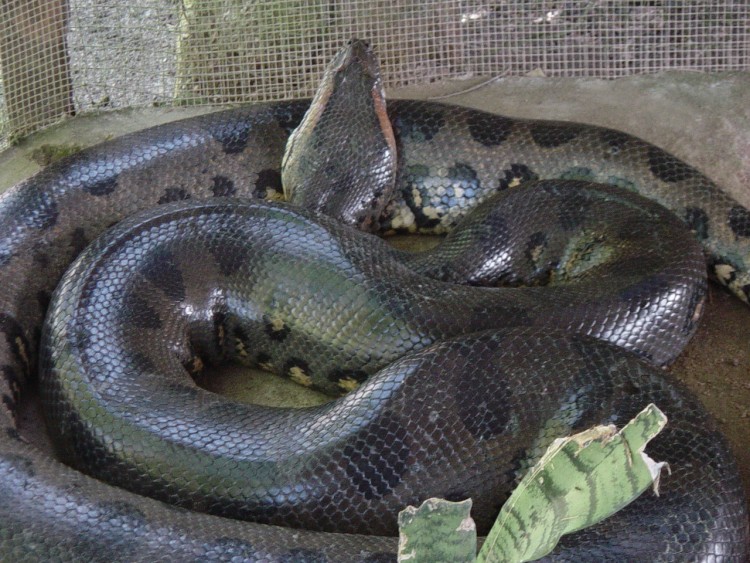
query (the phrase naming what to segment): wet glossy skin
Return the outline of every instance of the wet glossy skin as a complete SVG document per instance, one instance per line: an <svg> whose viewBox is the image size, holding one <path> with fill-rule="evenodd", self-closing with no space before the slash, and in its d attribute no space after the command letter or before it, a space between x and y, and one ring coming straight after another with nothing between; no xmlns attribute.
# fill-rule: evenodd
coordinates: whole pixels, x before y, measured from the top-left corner
<svg viewBox="0 0 750 563"><path fill-rule="evenodd" d="M299 524L318 529L391 531L394 507L427 493L411 492L412 474L439 450L466 444L477 449L444 462L466 487L458 491L439 479L444 494L478 494L487 505L478 517L483 525L504 494L502 487L484 495L496 478L506 487L538 454L539 442L598 422L622 422L653 399L670 417L669 430L655 442L652 456L672 463L673 474L663 482L661 498L646 495L609 522L565 540L556 553L561 560L743 558L748 538L745 499L728 449L695 399L643 363L583 336L562 336L549 326L576 325L658 361L668 361L693 331L703 292L697 250L679 237L664 245L667 254L684 246L666 269L678 290L666 288L663 274L643 275L618 287L586 287L610 248L582 235L567 244L559 233L602 213L583 213L592 203L563 193L539 226L517 236L521 268L491 273L514 283L580 275L574 288L518 290L524 308L504 300L503 291L448 286L411 277L402 262L448 281L456 270L481 279L493 267L468 268L469 242L504 254L502 229L532 197L516 197L516 206L468 225L454 248L416 260L301 211L245 203L255 218L243 227L222 203L160 208L129 223L163 225L149 232L120 227L97 245L123 260L130 277L94 257L98 278L67 282L54 301L66 315L49 329L46 338L57 339L44 363L73 377L46 390L51 418L61 421L59 448L72 463L186 506L223 514L231 503L212 499L216 483L234 487L231 462L195 463L194 438L225 450L237 436L219 432L225 417L286 419L281 465L255 474L271 503L252 516L255 520ZM233 196L273 198L280 193L279 170L284 143L307 104L284 103L219 113L138 133L74 156L11 190L0 202L0 318L5 430L0 439L0 550L7 559L111 559L114 552L129 560L239 558L277 560L393 560L393 539L300 532L182 511L101 483L48 458L19 438L11 416L34 360L42 314L66 265L105 227L141 209L178 200ZM398 154L397 199L385 205L384 228L445 231L487 195L537 177L591 177L634 188L670 206L712 253L713 270L741 297L747 293L748 212L721 194L707 179L662 151L623 134L579 125L526 122L425 102L399 102L389 106ZM225 403L195 388L188 376L202 362L237 358L266 364L299 381L339 391L354 387L389 360L412 351L339 402L312 412L284 414ZM542 335L521 327L431 345L436 340L488 326L502 310L520 325L542 325ZM136 449L120 458L125 438L143 438L144 426L173 434L172 446ZM204 472L202 479L180 477L185 488L147 484L169 473L159 456ZM180 434L174 417L182 416L179 398L184 405L198 400L205 432ZM134 413L129 402L109 395L118 387L143 387L141 408L159 403L169 414ZM329 492L331 512L322 514L308 491L346 485L371 504ZM344 437L338 444L316 429L336 409ZM243 305L247 320L226 305L235 294L266 295L259 305ZM341 336L370 341L375 334L388 337L375 354L341 342ZM615 298L602 303L603 319L575 300L575 294ZM668 346L655 343L667 331L642 332L647 316L671 326ZM508 463L499 473L475 467L472 462L486 454ZM114 365L132 379L102 383L99 376ZM306 286L316 298L295 301L289 285ZM175 228L184 213L198 217L201 228ZM652 304L672 305L676 294L682 308L651 314ZM436 398L420 420L411 405ZM373 442L402 446L383 454L374 453ZM246 451L266 459L270 453L252 441ZM83 439L67 437L75 426L87 428ZM128 245L144 238L151 255ZM95 418L110 425L106 432L91 430ZM622 322L621 311L634 311L635 323ZM257 236L250 252L236 242ZM633 261L627 255L617 268L626 273ZM94 391L85 391L82 375L91 376ZM118 282L127 292L100 291ZM501 230L482 238L486 223ZM445 371L448 379L418 376ZM304 350L304 364L289 353ZM643 226L642 235L664 240ZM335 309L347 295L351 307ZM656 214L657 226L673 222ZM114 320L98 314L114 309ZM400 385L411 377L422 385ZM520 441L505 452L510 437ZM297 470L292 482L279 480Z"/></svg>

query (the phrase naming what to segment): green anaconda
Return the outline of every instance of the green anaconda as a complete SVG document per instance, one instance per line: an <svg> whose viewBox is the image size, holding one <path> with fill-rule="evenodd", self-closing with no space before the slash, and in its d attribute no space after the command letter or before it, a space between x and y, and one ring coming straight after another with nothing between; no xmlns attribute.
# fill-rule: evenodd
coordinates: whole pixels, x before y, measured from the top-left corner
<svg viewBox="0 0 750 563"><path fill-rule="evenodd" d="M552 439L600 423L622 424L652 401L667 413L670 424L648 447L651 457L671 463L658 497L649 492L601 524L565 538L549 559L561 561L693 560L742 561L749 552L745 494L726 442L698 401L654 366L671 362L694 332L705 293L704 247L712 272L742 299L750 295L750 213L695 170L663 151L623 133L579 124L521 121L433 102L391 101L386 110L369 49L354 41L335 60L306 120L284 159L293 205L262 200L279 199L285 146L311 102L281 102L225 111L141 131L72 155L8 191L0 201L0 310L3 432L0 436L0 555L3 560L244 561L392 561L396 548L396 511L430 496L474 499L476 523L485 531L513 485ZM228 361L258 364L309 386L344 396L317 408L282 409L240 404L201 390L190 377L203 366ZM15 418L22 396L33 386L38 363L42 401L58 457L45 455L18 433ZM350 225L372 230L450 233L434 251L409 255ZM362 122L327 113L348 99L340 93L352 86L366 107ZM325 173L305 186L308 169ZM341 131L344 147L328 144ZM332 177L334 192L318 195ZM377 147L362 160L362 146ZM379 133L361 137L356 128Z"/></svg>

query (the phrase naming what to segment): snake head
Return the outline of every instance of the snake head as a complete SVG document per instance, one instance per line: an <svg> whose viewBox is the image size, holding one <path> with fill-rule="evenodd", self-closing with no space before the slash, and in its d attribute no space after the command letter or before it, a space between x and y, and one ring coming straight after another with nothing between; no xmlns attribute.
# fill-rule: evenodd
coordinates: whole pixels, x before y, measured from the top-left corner
<svg viewBox="0 0 750 563"><path fill-rule="evenodd" d="M385 96L377 59L368 43L353 38L333 59L326 69L322 82L302 122L289 138L282 164L282 181L286 199L296 205L322 213L363 230L376 230L385 207L393 198L397 165L395 137L386 111Z"/></svg>

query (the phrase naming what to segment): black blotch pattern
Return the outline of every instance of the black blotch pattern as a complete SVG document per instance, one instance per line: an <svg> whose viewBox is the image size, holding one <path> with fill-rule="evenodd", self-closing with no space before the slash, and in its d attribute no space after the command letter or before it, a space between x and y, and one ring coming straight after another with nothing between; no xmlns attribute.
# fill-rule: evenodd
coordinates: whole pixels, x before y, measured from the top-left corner
<svg viewBox="0 0 750 563"><path fill-rule="evenodd" d="M85 249L89 242L87 237L83 228L79 227L72 232L69 245L73 256L77 256Z"/></svg>
<svg viewBox="0 0 750 563"><path fill-rule="evenodd" d="M376 429L363 429L343 448L342 458L347 461L345 468L349 480L366 499L382 498L401 482L403 475L407 472L410 453L408 432L402 425L398 419L388 412L384 412Z"/></svg>
<svg viewBox="0 0 750 563"><path fill-rule="evenodd" d="M510 168L503 170L503 175L499 180L497 191L502 191L511 187L511 183L519 182L522 183L538 179L538 175L527 166L523 164L513 163Z"/></svg>
<svg viewBox="0 0 750 563"><path fill-rule="evenodd" d="M33 259L35 263L39 265L43 268L45 268L49 265L50 261L50 256L42 248L38 248L33 250Z"/></svg>
<svg viewBox="0 0 750 563"><path fill-rule="evenodd" d="M361 370L334 369L327 375L327 379L332 382L336 383L343 379L351 379L359 383L363 383L369 377L367 373Z"/></svg>
<svg viewBox="0 0 750 563"><path fill-rule="evenodd" d="M652 173L658 178L666 182L671 183L683 181L695 175L697 171L668 153L657 147L651 146L648 150L648 157L649 167Z"/></svg>
<svg viewBox="0 0 750 563"><path fill-rule="evenodd" d="M259 365L264 364L268 364L271 360L272 359L270 355L264 352L258 352L256 356L256 363ZM246 340L242 341L246 343Z"/></svg>
<svg viewBox="0 0 750 563"><path fill-rule="evenodd" d="M729 213L729 224L734 234L738 237L750 237L750 211L739 205L732 207Z"/></svg>
<svg viewBox="0 0 750 563"><path fill-rule="evenodd" d="M742 285L742 290L745 295L748 302L750 302L750 284L748 284L743 286Z"/></svg>
<svg viewBox="0 0 750 563"><path fill-rule="evenodd" d="M469 165L464 163L456 163L447 170L447 176L452 186L457 186L463 189L467 197L474 197L474 194L478 193L480 189L480 182L478 179L476 170Z"/></svg>
<svg viewBox="0 0 750 563"><path fill-rule="evenodd" d="M139 352L131 352L129 355L129 361L128 365L141 372L154 374L155 373L159 373L155 364L147 355ZM180 382L167 382L166 385L182 389L183 388L194 389Z"/></svg>
<svg viewBox="0 0 750 563"><path fill-rule="evenodd" d="M9 315L4 313L0 313L0 331L5 337L8 345L14 357L23 365L29 360L28 356L31 352L28 341L20 324L16 319Z"/></svg>
<svg viewBox="0 0 750 563"><path fill-rule="evenodd" d="M440 223L440 218L429 217L425 215L422 209L422 204L417 202L415 198L415 189L421 195L420 187L424 186L424 179L430 176L430 169L425 165L416 164L407 168L404 175L404 186L402 193L405 202L414 214L416 225L421 228L430 228L434 227Z"/></svg>
<svg viewBox="0 0 750 563"><path fill-rule="evenodd" d="M280 193L282 190L281 174L278 170L270 169L259 171L258 177L255 183L255 187L253 193L255 197L263 199L267 197L269 188L270 189Z"/></svg>
<svg viewBox="0 0 750 563"><path fill-rule="evenodd" d="M275 328L273 320L269 316L264 314L262 318L264 329L268 337L273 341L282 342L287 338L291 331L290 327L284 323L282 324L281 328Z"/></svg>
<svg viewBox="0 0 750 563"><path fill-rule="evenodd" d="M404 139L410 139L419 142L431 141L445 124L445 119L442 113L436 110L431 110L415 105L408 109L404 114L398 111L392 112L391 119L396 137Z"/></svg>
<svg viewBox="0 0 750 563"><path fill-rule="evenodd" d="M55 225L58 219L58 211L57 204L52 194L47 192L39 192L31 198L27 207L28 212L22 215L22 221L29 227L41 230L47 229Z"/></svg>
<svg viewBox="0 0 750 563"><path fill-rule="evenodd" d="M41 311L46 311L49 305L51 298L51 294L47 291L41 290L37 292L37 301L40 307Z"/></svg>
<svg viewBox="0 0 750 563"><path fill-rule="evenodd" d="M163 204L178 201L190 199L190 194L185 190L181 188L176 188L167 188L159 199L157 204Z"/></svg>
<svg viewBox="0 0 750 563"><path fill-rule="evenodd" d="M303 102L300 102L287 105L280 105L273 107L273 116L279 126L289 134L299 125L307 109L308 104Z"/></svg>
<svg viewBox="0 0 750 563"><path fill-rule="evenodd" d="M230 276L237 272L247 261L248 257L253 250L249 247L241 245L232 245L231 248L222 248L216 245L211 245L209 249L217 265L224 276ZM240 237L234 240L241 240Z"/></svg>
<svg viewBox="0 0 750 563"><path fill-rule="evenodd" d="M546 233L539 231L530 235L524 251L524 255L531 265L532 264L536 268L539 253L547 248L549 241Z"/></svg>
<svg viewBox="0 0 750 563"><path fill-rule="evenodd" d="M222 145L222 149L225 154L235 154L243 152L247 145L251 126L250 123L241 121L225 124L222 129L213 133L213 137Z"/></svg>
<svg viewBox="0 0 750 563"><path fill-rule="evenodd" d="M472 138L481 144L488 147L498 146L505 141L512 132L513 128L513 120L502 116L476 112L471 114L467 120L467 125Z"/></svg>
<svg viewBox="0 0 750 563"><path fill-rule="evenodd" d="M590 215L591 200L586 197L582 197L576 190L567 190L559 196L560 202L558 214L558 220L563 229L570 231L578 228L581 224L585 222Z"/></svg>
<svg viewBox="0 0 750 563"><path fill-rule="evenodd" d="M237 191L233 181L225 176L217 175L212 178L213 184L211 188L213 194L217 197L230 197L235 195Z"/></svg>
<svg viewBox="0 0 750 563"><path fill-rule="evenodd" d="M487 440L504 432L509 422L510 405L512 404L512 392L509 388L496 389L491 393L485 393L481 390L471 385L458 385L455 400L457 413L465 427L476 440ZM503 371L499 365L496 370Z"/></svg>
<svg viewBox="0 0 750 563"><path fill-rule="evenodd" d="M93 183L84 185L82 189L88 193L95 196L102 196L107 195L113 192L117 189L117 181L116 177L108 177Z"/></svg>
<svg viewBox="0 0 750 563"><path fill-rule="evenodd" d="M149 329L158 329L162 327L162 323L157 311L140 296L130 291L125 297L123 305L123 309L120 314L130 323L135 327Z"/></svg>
<svg viewBox="0 0 750 563"><path fill-rule="evenodd" d="M708 238L709 234L709 218L705 210L697 207L687 207L685 211L685 221L690 228L700 240L704 240Z"/></svg>
<svg viewBox="0 0 750 563"><path fill-rule="evenodd" d="M153 253L148 262L142 267L141 272L148 281L170 298L176 301L184 301L186 289L182 274L177 266L176 260L172 252L167 249L161 249Z"/></svg>
<svg viewBox="0 0 750 563"><path fill-rule="evenodd" d="M627 145L631 138L631 137L623 132L607 129L601 131L601 138L603 145L607 147L607 152L612 156L619 154Z"/></svg>
<svg viewBox="0 0 750 563"><path fill-rule="evenodd" d="M581 131L581 127L575 124L547 124L539 123L530 126L530 133L535 143L539 146L545 148L552 148L560 146L571 141L577 137Z"/></svg>

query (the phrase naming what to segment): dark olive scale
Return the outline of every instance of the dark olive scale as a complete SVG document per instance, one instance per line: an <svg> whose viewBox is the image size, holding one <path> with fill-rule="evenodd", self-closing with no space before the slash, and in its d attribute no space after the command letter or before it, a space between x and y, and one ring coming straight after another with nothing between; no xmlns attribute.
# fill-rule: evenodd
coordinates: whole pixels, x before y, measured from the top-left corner
<svg viewBox="0 0 750 563"><path fill-rule="evenodd" d="M303 115L308 103L301 100L230 110L168 124L119 138L59 161L3 195L0 204L0 390L5 431L0 436L0 552L5 560L111 560L114 553L132 561L197 560L235 556L271 560L393 560L396 538L333 534L265 526L176 509L82 475L18 438L14 420L17 391L25 389L38 346L36 338L44 313L38 295L51 291L81 247L79 243L137 211L157 205L169 188L180 187L190 198L185 205L232 190L237 197L252 197L256 183L278 171L286 139ZM508 442L492 475L454 468L467 486L446 491L451 494L501 483L479 509L478 521L484 527L520 463L530 464L525 445L510 443L499 431L517 428L486 415L487 425L455 437L465 416L454 402L460 391L464 402L472 389L465 384L485 362L507 366L508 377L518 377L500 389L496 376L475 383L477 404L493 393L512 402L530 436L539 432L562 411L576 430L602 421L621 424L652 400L667 412L671 423L648 450L654 458L671 462L672 475L663 477L661 497L646 494L614 518L563 540L553 556L560 560L708 559L740 562L747 557L747 516L743 491L725 442L696 400L678 386L667 384L660 373L606 345L585 341L573 347L570 338L551 334L533 335L522 329L434 345L441 348L471 349L473 361L455 372L457 379L434 388L429 374L437 369L430 347L415 352L337 403L358 424L371 416L349 410L359 397L377 397L391 412L384 427L372 427L374 439L418 448L412 453L424 461L435 456L418 445L445 440L462 449L467 435L485 438L478 447ZM505 118L429 102L397 101L388 104L399 152L398 201L389 207L384 229L448 232L473 205L431 219L409 188L420 185L427 196L452 186L448 170L460 162L476 172L477 204L502 188L521 185L525 169L539 179L561 177L575 162L591 170L594 179L629 186L671 209L702 237L716 275L747 303L750 242L747 211L695 170L636 138L595 127L551 125L555 133L546 134L542 123ZM403 474L401 452L386 466L347 466L340 450L326 450L327 460L305 483L343 483L352 471L363 477L358 486L379 499L389 497L400 509L407 498L391 499L383 488ZM280 512L312 526L353 527L353 519L322 516L317 502L299 513L284 504L300 497L294 488L279 492ZM200 263L222 277L239 271L235 261L210 244ZM78 453L106 473L121 465L106 449L83 449ZM370 507L352 516L384 529L397 508ZM413 401L436 396L445 413L412 421ZM152 281L144 278L141 289L156 299L161 323L175 308ZM267 333L258 332L262 347L247 354L266 363L292 351L272 349ZM286 432L290 448L305 449L301 442L316 425L292 416L300 425ZM199 342L217 341L216 327L196 317L191 325ZM701 305L695 293L686 292L687 310L673 323L681 328ZM544 353L546 374L524 379L513 370L535 365ZM201 508L201 501L189 490L166 489L172 498ZM69 426L84 426L59 401L54 412ZM161 469L124 470L119 477L129 483ZM156 340L148 327L130 334L139 347ZM409 388L388 383L411 374L428 386ZM331 493L338 517L354 503ZM190 401L203 393L186 387L170 392ZM134 357L139 365L161 370L165 361ZM329 366L318 375L329 385L339 385L333 369ZM625 367L612 380L600 377L616 361ZM520 306L509 313L523 320L534 317L534 311ZM190 359L189 350L177 349L170 367ZM478 307L466 313L472 322L484 321L487 315ZM522 240L520 253L537 254L528 241L537 228ZM211 397L201 405L215 415L225 407L211 406ZM149 389L143 396L146 408L156 402ZM586 389L579 402L559 403ZM328 421L330 404L315 411ZM500 132L492 134L483 122L499 124ZM236 350L236 340L228 337L225 348ZM216 447L225 447L228 437L219 435ZM297 336L292 325L283 345ZM547 245L561 246L551 232ZM461 451L460 459L483 457ZM237 335L228 318L226 334ZM364 477L378 475L368 489ZM541 396L531 391L543 387L549 392ZM89 353L106 359L101 349ZM251 416L270 416L267 409Z"/></svg>

